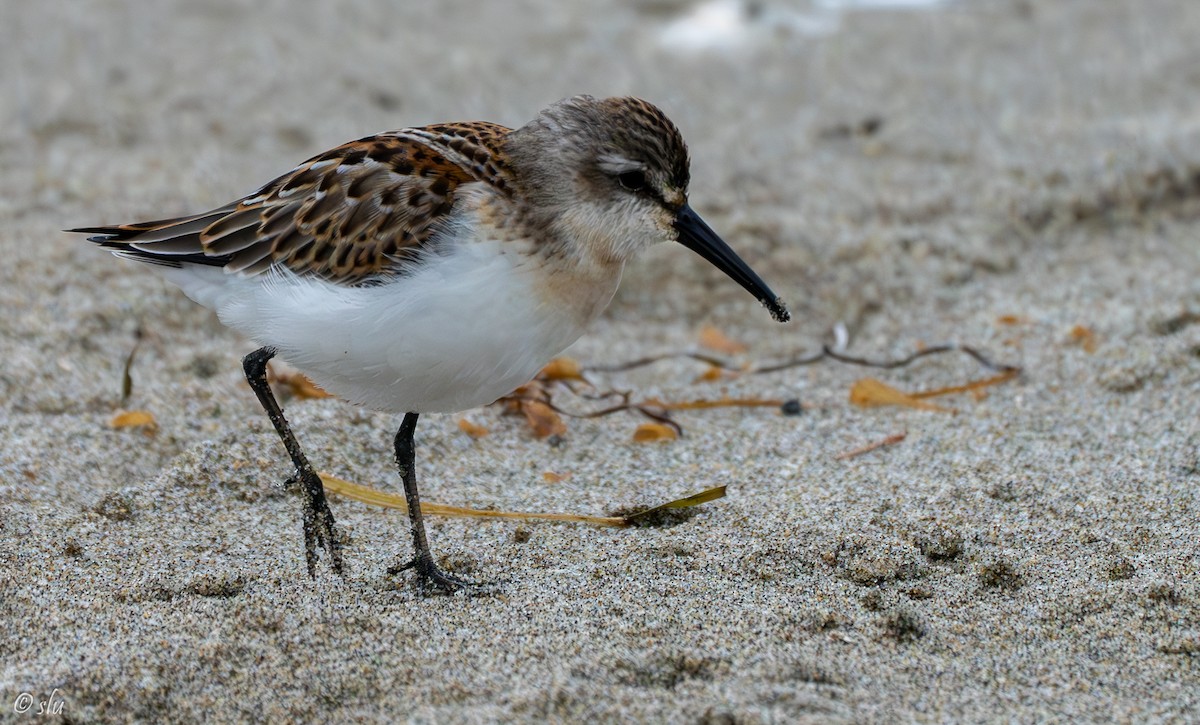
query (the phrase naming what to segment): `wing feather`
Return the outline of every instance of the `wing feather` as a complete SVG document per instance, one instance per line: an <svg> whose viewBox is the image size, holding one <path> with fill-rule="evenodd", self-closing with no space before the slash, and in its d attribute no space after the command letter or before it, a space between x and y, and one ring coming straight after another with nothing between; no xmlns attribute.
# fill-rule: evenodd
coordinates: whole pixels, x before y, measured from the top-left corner
<svg viewBox="0 0 1200 725"><path fill-rule="evenodd" d="M509 129L495 124L476 122L433 126L391 132L350 142L310 159L241 200L195 216L116 226L70 230L97 234L90 239L124 256L165 265L200 264L223 266L228 272L251 276L280 265L302 275L317 275L340 283L353 284L400 270L402 258L430 244L437 230L453 210L458 191L465 184L481 182L499 194L508 194L511 179L502 146Z"/></svg>

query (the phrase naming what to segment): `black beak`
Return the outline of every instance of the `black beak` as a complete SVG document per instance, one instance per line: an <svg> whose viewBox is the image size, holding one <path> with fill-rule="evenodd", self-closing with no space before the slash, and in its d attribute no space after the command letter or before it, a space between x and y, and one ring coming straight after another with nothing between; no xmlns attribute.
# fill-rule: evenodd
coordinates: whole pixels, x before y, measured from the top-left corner
<svg viewBox="0 0 1200 725"><path fill-rule="evenodd" d="M784 304L761 279L689 206L685 205L679 211L673 224L678 233L678 241L707 260L756 297L768 310L776 321L785 322L790 321L790 315Z"/></svg>

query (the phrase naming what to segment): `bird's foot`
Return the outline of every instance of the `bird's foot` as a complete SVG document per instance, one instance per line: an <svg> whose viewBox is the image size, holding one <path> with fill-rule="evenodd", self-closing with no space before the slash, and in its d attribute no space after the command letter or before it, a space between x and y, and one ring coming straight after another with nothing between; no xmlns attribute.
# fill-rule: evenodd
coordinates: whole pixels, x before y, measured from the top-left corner
<svg viewBox="0 0 1200 725"><path fill-rule="evenodd" d="M394 565L388 569L388 575L395 575L409 569L415 570L418 576L418 585L425 591L432 591L439 594L452 594L461 591L468 595L482 592L486 586L459 578L441 571L434 562L431 555L427 552L417 555L406 563Z"/></svg>

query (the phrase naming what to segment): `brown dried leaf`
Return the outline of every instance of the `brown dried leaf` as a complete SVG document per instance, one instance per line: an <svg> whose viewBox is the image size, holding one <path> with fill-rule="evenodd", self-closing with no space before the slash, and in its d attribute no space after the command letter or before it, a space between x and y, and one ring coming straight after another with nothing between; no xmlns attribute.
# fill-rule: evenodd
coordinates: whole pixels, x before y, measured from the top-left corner
<svg viewBox="0 0 1200 725"><path fill-rule="evenodd" d="M558 357L550 361L541 371L537 377L542 380L550 381L557 380L584 380L582 373L582 368L578 362L572 358L566 357Z"/></svg>
<svg viewBox="0 0 1200 725"><path fill-rule="evenodd" d="M901 405L918 409L943 412L955 412L950 409L925 402L886 384L876 379L866 378L855 382L850 391L850 403L866 407L888 405Z"/></svg>
<svg viewBox="0 0 1200 725"><path fill-rule="evenodd" d="M293 396L303 399L321 399L333 397L332 395L317 385L309 378L298 371L287 370L281 373L274 373L273 377L276 382L287 386Z"/></svg>
<svg viewBox="0 0 1200 725"><path fill-rule="evenodd" d="M465 418L458 420L458 428L469 436L477 439L488 435L490 431L488 428L478 425Z"/></svg>
<svg viewBox="0 0 1200 725"><path fill-rule="evenodd" d="M507 395L496 401L503 404L503 409L505 414L512 415L521 414L523 410L523 406L525 402L524 398L537 398L541 390L540 386L535 380L521 386Z"/></svg>
<svg viewBox="0 0 1200 725"><path fill-rule="evenodd" d="M997 318L997 323L1003 325L1012 326L1024 324L1027 320L1019 315L1007 314L1006 315L1002 315Z"/></svg>
<svg viewBox="0 0 1200 725"><path fill-rule="evenodd" d="M1005 382L1016 377L1020 371L1016 369L1010 369L991 377L955 386L948 386L927 391L912 393L911 397L921 399L959 393L970 392L975 395L977 400L981 399L980 394L984 388Z"/></svg>
<svg viewBox="0 0 1200 725"><path fill-rule="evenodd" d="M158 425L155 416L147 410L119 411L109 422L110 427L115 429L128 428L140 428L145 435L152 436L158 431Z"/></svg>
<svg viewBox="0 0 1200 725"><path fill-rule="evenodd" d="M538 438L546 438L553 435L562 435L566 433L566 426L561 417L548 405L539 401L524 400L519 402L523 413L534 434Z"/></svg>
<svg viewBox="0 0 1200 725"><path fill-rule="evenodd" d="M552 484L561 482L567 479L570 475L569 473L565 474L561 474L551 471L545 471L542 475L544 482Z"/></svg>
<svg viewBox="0 0 1200 725"><path fill-rule="evenodd" d="M635 431L633 435L633 441L641 443L666 441L675 440L678 436L674 429L666 425L658 423L642 423Z"/></svg>
<svg viewBox="0 0 1200 725"><path fill-rule="evenodd" d="M1075 325L1069 333L1070 342L1083 348L1085 352L1090 354L1096 351L1098 345L1098 341L1094 332L1090 329L1081 325Z"/></svg>
<svg viewBox="0 0 1200 725"><path fill-rule="evenodd" d="M746 352L749 348L744 344L728 337L713 325L705 325L701 330L699 338L699 345L725 354L734 355Z"/></svg>
<svg viewBox="0 0 1200 725"><path fill-rule="evenodd" d="M733 374L717 366L709 366L707 370L693 380L693 383L710 382L716 382L733 376Z"/></svg>

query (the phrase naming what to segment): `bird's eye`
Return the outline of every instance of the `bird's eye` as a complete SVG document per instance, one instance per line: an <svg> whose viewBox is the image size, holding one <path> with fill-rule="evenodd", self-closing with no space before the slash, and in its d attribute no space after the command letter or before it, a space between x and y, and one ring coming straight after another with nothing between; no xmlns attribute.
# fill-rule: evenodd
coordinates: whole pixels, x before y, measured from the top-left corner
<svg viewBox="0 0 1200 725"><path fill-rule="evenodd" d="M627 190L637 192L644 190L647 185L647 180L645 174L641 171L629 171L619 174L617 178L620 185Z"/></svg>

